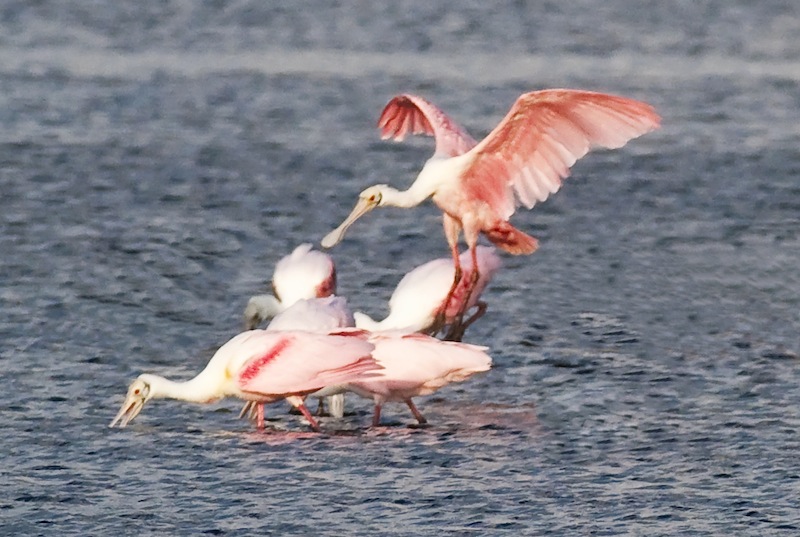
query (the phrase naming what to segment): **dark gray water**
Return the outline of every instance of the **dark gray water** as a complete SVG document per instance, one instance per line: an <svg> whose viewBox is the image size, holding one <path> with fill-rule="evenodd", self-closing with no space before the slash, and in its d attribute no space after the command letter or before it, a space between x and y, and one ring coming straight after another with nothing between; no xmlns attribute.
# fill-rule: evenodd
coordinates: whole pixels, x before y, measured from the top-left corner
<svg viewBox="0 0 800 537"><path fill-rule="evenodd" d="M706 2L460 2L303 2L279 7L268 2L90 2L6 0L0 8L0 368L4 382L0 395L0 530L7 535L794 535L800 531L800 70L800 14L795 0ZM664 117L663 128L618 151L592 154L578 164L561 192L532 211L515 214L514 224L540 238L541 248L533 257L504 257L505 266L485 295L491 311L468 332L467 341L489 345L496 364L491 372L418 401L433 425L420 430L400 405L385 408L387 427L369 431L369 404L349 398L354 414L342 425L323 420L324 435L312 434L280 404L269 409L274 431L260 434L236 418L236 400L205 407L157 400L126 430L107 429L129 382L141 371L188 379L203 367L215 348L237 332L246 298L263 290L275 262L300 242L317 241L346 215L360 189L377 181L406 186L434 147L429 139L396 144L379 141L374 123L383 104L396 92L419 92L448 111L478 137L487 133L521 92L548 87L575 87L619 93L654 103ZM340 271L340 290L354 306L378 316L399 276L417 264L447 254L437 209L429 205L413 210L381 210L359 222L334 253Z"/></svg>

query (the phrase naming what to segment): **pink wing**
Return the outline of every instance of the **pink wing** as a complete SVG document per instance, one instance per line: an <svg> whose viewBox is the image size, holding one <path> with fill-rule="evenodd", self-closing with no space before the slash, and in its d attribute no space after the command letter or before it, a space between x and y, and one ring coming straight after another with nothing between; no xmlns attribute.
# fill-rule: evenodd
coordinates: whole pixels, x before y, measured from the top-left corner
<svg viewBox="0 0 800 537"><path fill-rule="evenodd" d="M477 145L476 141L459 125L437 107L420 97L409 94L403 94L393 98L385 107L378 121L382 139L393 139L401 142L407 134L423 134L434 136L436 141L435 156L450 157L457 156L465 153Z"/></svg>
<svg viewBox="0 0 800 537"><path fill-rule="evenodd" d="M429 336L418 334L396 335L385 333L373 335L370 339L375 345L373 355L384 368L374 378L355 382L350 384L363 391L401 399L418 395L426 395L452 382L460 382L476 373L489 370L493 361L486 353L487 348L467 344L441 341Z"/></svg>
<svg viewBox="0 0 800 537"><path fill-rule="evenodd" d="M528 93L520 96L506 116L494 130L470 152L475 156L461 176L463 189L474 199L488 203L506 219L513 214L517 201L528 208L559 190L562 179L569 175L569 168L594 147L619 148L632 139L658 128L661 118L650 105L639 101L607 94L575 90L556 89Z"/></svg>
<svg viewBox="0 0 800 537"><path fill-rule="evenodd" d="M353 336L316 334L308 332L266 332L267 336L261 338L265 344L240 369L237 376L238 385L244 391L262 394L299 394L311 392L326 386L340 384L369 377L368 372L381 369L370 355L375 347L361 337Z"/></svg>

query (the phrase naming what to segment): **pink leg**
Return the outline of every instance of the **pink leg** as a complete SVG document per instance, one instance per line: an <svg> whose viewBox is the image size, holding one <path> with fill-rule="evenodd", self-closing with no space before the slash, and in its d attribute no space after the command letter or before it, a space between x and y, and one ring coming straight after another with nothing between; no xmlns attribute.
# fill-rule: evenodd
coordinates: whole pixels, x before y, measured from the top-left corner
<svg viewBox="0 0 800 537"><path fill-rule="evenodd" d="M458 342L462 341L465 332L468 327L484 315L487 309L487 304L483 302L476 303L477 311L466 320L460 323L453 323L449 330L446 334L444 338L445 341L453 341Z"/></svg>
<svg viewBox="0 0 800 537"><path fill-rule="evenodd" d="M317 422L312 415L308 409L303 403L298 408L306 419L307 419L312 430L316 432L322 432Z"/></svg>
<svg viewBox="0 0 800 537"><path fill-rule="evenodd" d="M316 432L321 432L320 428L317 422L308 409L304 403L303 398L299 396L291 396L286 398L292 405L296 407L307 420L312 430Z"/></svg>
<svg viewBox="0 0 800 537"><path fill-rule="evenodd" d="M256 403L256 425L257 429L265 429L264 410L264 403Z"/></svg>
<svg viewBox="0 0 800 537"><path fill-rule="evenodd" d="M413 402L410 398L404 400L406 404L407 404L415 418L416 418L419 424L426 424L427 422L426 418L422 415Z"/></svg>
<svg viewBox="0 0 800 537"><path fill-rule="evenodd" d="M467 304L472 293L479 279L479 269L477 255L477 243L470 246L472 265L472 271L470 281L470 285L465 295L463 303L462 310L459 314L459 322L463 315Z"/></svg>
<svg viewBox="0 0 800 537"><path fill-rule="evenodd" d="M428 333L435 336L439 332L445 327L447 321L446 316L446 312L461 279L462 275L462 269L460 263L460 257L458 249L458 240L461 230L461 225L457 220L445 213L443 217L444 230L454 263L454 278L450 289L437 314L433 325Z"/></svg>
<svg viewBox="0 0 800 537"><path fill-rule="evenodd" d="M477 250L476 245L471 245L470 248L472 263L472 268L469 283L464 292L464 296L462 300L460 309L456 314L449 330L445 335L444 339L452 341L461 341L465 330L470 323L474 321L477 317L472 318L467 324L464 324L463 317L466 311L470 297L475 288L480 276L478 267L477 256Z"/></svg>
<svg viewBox="0 0 800 537"><path fill-rule="evenodd" d="M374 408L374 412L372 424L373 427L376 427L380 426L381 414L381 404L378 402L376 402Z"/></svg>

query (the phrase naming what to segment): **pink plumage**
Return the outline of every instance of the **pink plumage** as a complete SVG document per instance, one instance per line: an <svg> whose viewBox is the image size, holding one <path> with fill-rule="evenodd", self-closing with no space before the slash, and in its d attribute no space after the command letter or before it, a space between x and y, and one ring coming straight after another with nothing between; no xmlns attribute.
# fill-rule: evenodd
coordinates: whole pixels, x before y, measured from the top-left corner
<svg viewBox="0 0 800 537"><path fill-rule="evenodd" d="M139 413L146 402L154 398L168 398L200 403L208 403L230 396L259 404L285 399L300 410L314 430L319 430L319 426L304 404L305 396L331 384L342 384L370 378L380 367L371 355L374 347L357 332L353 334L329 335L298 331L274 332L255 330L239 334L220 347L202 371L192 379L179 383L153 374L141 374L130 386L124 403L110 426L124 427ZM263 428L263 414L259 414L260 424Z"/></svg>
<svg viewBox="0 0 800 537"><path fill-rule="evenodd" d="M409 134L423 134L434 136L436 141L435 155L449 157L460 155L472 149L477 143L464 129L437 107L420 97L409 94L404 94L396 97L388 103L382 112L378 122L382 138L401 141Z"/></svg>
<svg viewBox="0 0 800 537"><path fill-rule="evenodd" d="M650 104L623 97L583 90L553 89L527 93L520 96L500 123L478 144L454 121L435 106L418 96L405 94L393 98L384 109L378 123L382 137L402 140L408 133L425 133L436 137L436 150L433 157L427 161L412 186L403 192L386 185L375 185L364 190L350 215L321 241L324 247L330 247L339 242L350 225L368 211L379 206L413 207L430 197L443 212L444 229L458 277L461 271L458 242L462 232L476 267L476 248L481 232L498 247L514 255L531 254L538 248L538 241L510 224L509 220L519 203L529 208L558 191L571 166L593 147L618 148L630 140L656 129L661 119ZM471 286L478 281L479 271L472 271ZM459 280L456 276L451 289L451 297Z"/></svg>
<svg viewBox="0 0 800 537"><path fill-rule="evenodd" d="M346 383L366 373L377 369L375 360L371 358L372 345L355 335L330 335L305 332L283 332L253 331L250 341L243 341L243 347L252 344L256 347L253 355L238 372L237 379L240 388L245 392L262 395L273 394L291 394L306 395L328 386ZM249 351L236 348L236 352Z"/></svg>
<svg viewBox="0 0 800 537"><path fill-rule="evenodd" d="M382 405L389 401L401 401L406 403L420 423L426 423L425 419L412 402L413 397L430 394L452 382L461 382L475 374L489 370L492 362L491 357L485 352L487 348L462 343L441 341L431 337L419 334L406 334L376 333L369 335L369 340L375 347L372 355L382 368L371 378L348 383L351 390L374 401L375 407L373 425L379 425Z"/></svg>
<svg viewBox="0 0 800 537"><path fill-rule="evenodd" d="M545 90L525 94L519 97L503 120L471 152L471 158L460 176L461 187L471 203L485 203L494 208L498 219L507 220L514 213L515 201L531 209L537 201L544 201L560 188L562 179L569 175L569 167L595 147L612 149L621 147L630 140L657 128L661 120L651 105L619 96L586 91L566 90ZM483 222L489 228L493 222Z"/></svg>

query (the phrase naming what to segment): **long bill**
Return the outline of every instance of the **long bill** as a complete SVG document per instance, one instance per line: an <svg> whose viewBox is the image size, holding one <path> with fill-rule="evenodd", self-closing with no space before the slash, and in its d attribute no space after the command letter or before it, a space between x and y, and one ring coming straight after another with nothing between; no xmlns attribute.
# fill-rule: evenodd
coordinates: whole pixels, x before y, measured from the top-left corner
<svg viewBox="0 0 800 537"><path fill-rule="evenodd" d="M126 399L115 418L110 424L109 427L113 428L118 422L120 428L124 428L129 422L139 414L143 407L146 400L142 397L129 394Z"/></svg>
<svg viewBox="0 0 800 537"><path fill-rule="evenodd" d="M321 244L324 248L331 248L340 242L348 228L357 220L362 216L377 206L377 203L373 200L360 198L354 208L345 220L335 229L328 234L322 239Z"/></svg>

